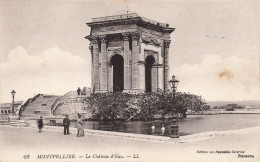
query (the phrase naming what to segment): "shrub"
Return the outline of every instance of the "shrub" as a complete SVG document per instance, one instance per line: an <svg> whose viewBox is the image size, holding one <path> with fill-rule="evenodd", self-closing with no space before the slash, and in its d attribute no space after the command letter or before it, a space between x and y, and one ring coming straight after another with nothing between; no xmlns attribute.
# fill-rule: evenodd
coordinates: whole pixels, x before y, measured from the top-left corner
<svg viewBox="0 0 260 162"><path fill-rule="evenodd" d="M165 117L165 115L170 113L175 112L186 114L187 109L189 109L196 112L205 110L209 108L201 97L201 96L194 95L189 93L185 93L177 92L175 95L171 92L166 92L160 91L155 93L141 93L137 94L127 93L110 93L112 92L104 93L98 93L92 94L86 98L86 101L90 110L95 118L100 119L106 120L110 119L114 120L115 119L126 119L133 116L137 119L148 120L152 120L155 114L159 114L160 116Z"/></svg>

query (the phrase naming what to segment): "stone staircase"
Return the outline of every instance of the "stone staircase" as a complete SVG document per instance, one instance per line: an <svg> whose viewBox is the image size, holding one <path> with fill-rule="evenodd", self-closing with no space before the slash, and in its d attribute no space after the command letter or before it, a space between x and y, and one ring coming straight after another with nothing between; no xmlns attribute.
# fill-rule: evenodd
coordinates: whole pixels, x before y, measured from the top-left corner
<svg viewBox="0 0 260 162"><path fill-rule="evenodd" d="M78 113L79 113L83 115L83 118L88 118L90 114L84 110L87 109L86 104L84 101L85 98L89 96L90 96L90 92L87 92L86 95L78 95L76 91L71 91L66 94L58 99L57 99L53 105L52 114L55 115L63 115L67 114L71 117L69 118L75 118L76 120Z"/></svg>
<svg viewBox="0 0 260 162"><path fill-rule="evenodd" d="M59 96L43 95L42 95L39 97L33 102L28 105L22 113L22 116L50 116L51 114L52 105L53 105L55 101Z"/></svg>

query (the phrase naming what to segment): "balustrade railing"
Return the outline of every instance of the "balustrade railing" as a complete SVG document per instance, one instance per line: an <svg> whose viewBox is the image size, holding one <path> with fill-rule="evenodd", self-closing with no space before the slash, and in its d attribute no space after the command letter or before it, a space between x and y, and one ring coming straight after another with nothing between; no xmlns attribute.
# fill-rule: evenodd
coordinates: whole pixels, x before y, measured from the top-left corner
<svg viewBox="0 0 260 162"><path fill-rule="evenodd" d="M107 21L114 20L123 19L132 18L139 17L144 21L151 24L163 27L169 27L169 24L165 23L162 23L152 20L142 17L139 16L135 13L129 13L131 14L126 14L118 15L110 16L102 17L92 18L92 21L95 22Z"/></svg>

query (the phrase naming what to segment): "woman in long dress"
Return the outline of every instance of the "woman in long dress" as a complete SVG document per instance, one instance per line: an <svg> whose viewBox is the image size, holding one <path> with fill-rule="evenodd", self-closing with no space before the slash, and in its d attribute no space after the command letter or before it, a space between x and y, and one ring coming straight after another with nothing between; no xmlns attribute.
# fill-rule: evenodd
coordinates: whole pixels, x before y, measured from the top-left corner
<svg viewBox="0 0 260 162"><path fill-rule="evenodd" d="M83 123L81 117L80 113L79 115L78 113L77 126L77 137L84 137L84 132Z"/></svg>

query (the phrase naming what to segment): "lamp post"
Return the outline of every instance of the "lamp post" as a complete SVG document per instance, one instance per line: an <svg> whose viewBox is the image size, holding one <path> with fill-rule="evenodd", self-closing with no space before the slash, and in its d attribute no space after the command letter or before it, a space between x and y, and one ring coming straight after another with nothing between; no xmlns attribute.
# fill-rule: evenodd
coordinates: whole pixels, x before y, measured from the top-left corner
<svg viewBox="0 0 260 162"><path fill-rule="evenodd" d="M14 97L16 92L13 90L11 93L13 98L12 103L12 112L11 112L13 116L14 114Z"/></svg>
<svg viewBox="0 0 260 162"><path fill-rule="evenodd" d="M174 111L174 117L172 125L170 125L170 132L171 130L170 137L173 138L179 138L178 132L179 128L179 125L178 127L177 122L175 118L176 109L172 110ZM173 75L171 80L169 82L171 89L173 93L173 106L176 106L174 105L175 103L175 95L178 83L180 82L174 78L176 77Z"/></svg>
<svg viewBox="0 0 260 162"><path fill-rule="evenodd" d="M169 82L171 88L173 92L174 98L175 96L175 94L179 81L175 79L175 75L173 74L172 78Z"/></svg>

